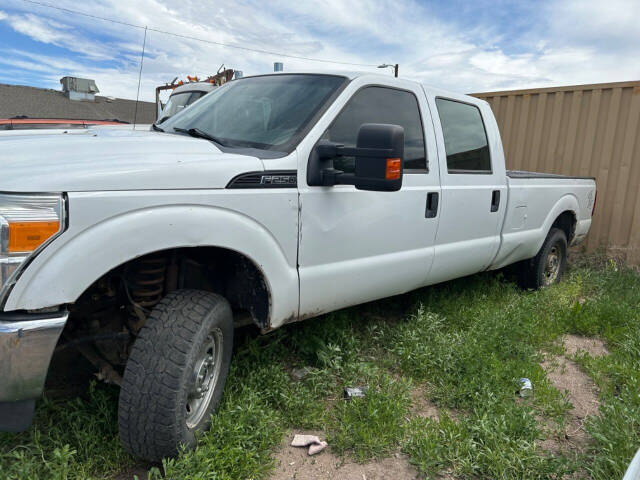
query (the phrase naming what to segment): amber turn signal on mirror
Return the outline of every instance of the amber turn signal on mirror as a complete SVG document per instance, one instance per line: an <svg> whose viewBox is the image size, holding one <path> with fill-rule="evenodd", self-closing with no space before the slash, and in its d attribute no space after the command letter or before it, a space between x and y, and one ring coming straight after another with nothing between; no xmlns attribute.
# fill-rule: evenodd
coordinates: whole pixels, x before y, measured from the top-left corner
<svg viewBox="0 0 640 480"><path fill-rule="evenodd" d="M386 171L385 178L388 180L397 180L401 178L401 158L387 158L386 161Z"/></svg>

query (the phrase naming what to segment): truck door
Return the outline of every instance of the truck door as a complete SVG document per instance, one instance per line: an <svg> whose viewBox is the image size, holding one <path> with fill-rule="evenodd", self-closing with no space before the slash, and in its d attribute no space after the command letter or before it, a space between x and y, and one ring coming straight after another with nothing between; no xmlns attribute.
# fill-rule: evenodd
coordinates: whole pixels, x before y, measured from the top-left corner
<svg viewBox="0 0 640 480"><path fill-rule="evenodd" d="M485 121L493 118L489 106L481 103L473 104L460 98L435 96L427 93L427 97L432 110L438 149L442 192L441 216L435 244L435 258L430 277L431 284L479 272L489 266L499 247L500 233L507 200L506 173L500 140L495 123Z"/></svg>
<svg viewBox="0 0 640 480"><path fill-rule="evenodd" d="M433 246L439 218L438 206L440 193L439 176L434 135L426 97L419 87L409 82L393 82L394 88L381 81L372 86L361 77L350 83L299 147L300 238L299 242L300 314L303 318L344 307L408 291L425 285L433 259ZM405 132L405 156L403 186L398 192L373 192L357 190L353 186L311 187L306 184L306 170L310 152L319 139L325 139L351 147L355 146L358 130L363 123L401 124ZM335 168L349 172L354 170L353 158L338 158L334 163Z"/></svg>

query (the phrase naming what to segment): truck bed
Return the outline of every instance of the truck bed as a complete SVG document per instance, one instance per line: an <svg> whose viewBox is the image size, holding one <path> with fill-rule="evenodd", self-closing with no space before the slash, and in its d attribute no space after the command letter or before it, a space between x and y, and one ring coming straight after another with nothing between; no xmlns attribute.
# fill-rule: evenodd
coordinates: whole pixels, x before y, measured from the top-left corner
<svg viewBox="0 0 640 480"><path fill-rule="evenodd" d="M565 212L571 212L574 228L572 236L566 235L569 242L575 244L583 240L590 227L592 210L595 200L595 179L591 177L578 177L523 171L507 171L507 181L509 188L507 208L503 225L500 248L491 268L500 268L517 261L533 257L539 250L555 219Z"/></svg>
<svg viewBox="0 0 640 480"><path fill-rule="evenodd" d="M522 179L529 178L545 179L547 178L570 179L595 180L595 177L567 176L565 175L556 174L533 172L528 171L512 170L507 170L507 176L510 178L518 178Z"/></svg>

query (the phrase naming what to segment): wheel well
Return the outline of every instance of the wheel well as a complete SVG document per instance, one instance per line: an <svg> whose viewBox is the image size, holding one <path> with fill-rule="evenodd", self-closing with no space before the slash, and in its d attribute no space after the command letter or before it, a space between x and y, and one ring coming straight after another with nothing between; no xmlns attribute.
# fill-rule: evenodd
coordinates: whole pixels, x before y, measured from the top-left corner
<svg viewBox="0 0 640 480"><path fill-rule="evenodd" d="M98 378L110 383L121 384L123 370L134 342L154 306L170 292L183 289L194 289L212 292L224 296L230 303L237 326L253 323L264 330L269 328L270 296L266 279L258 266L241 253L228 249L213 247L196 247L157 251L126 262L108 272L86 289L74 303L69 305L70 315L55 352L54 359L58 365L72 364L80 353L98 372Z"/></svg>
<svg viewBox="0 0 640 480"><path fill-rule="evenodd" d="M576 217L574 212L568 210L561 213L556 219L550 228L558 228L564 231L568 243L570 244L575 232L576 222Z"/></svg>
<svg viewBox="0 0 640 480"><path fill-rule="evenodd" d="M139 307L143 311L148 311L165 295L174 290L186 288L210 291L224 296L230 303L236 317L250 318L261 328L268 328L270 300L268 285L262 271L246 256L230 249L215 247L192 247L157 251L126 262L113 269L95 282L77 299L73 309L85 310L102 297L120 297L120 301L128 307Z"/></svg>

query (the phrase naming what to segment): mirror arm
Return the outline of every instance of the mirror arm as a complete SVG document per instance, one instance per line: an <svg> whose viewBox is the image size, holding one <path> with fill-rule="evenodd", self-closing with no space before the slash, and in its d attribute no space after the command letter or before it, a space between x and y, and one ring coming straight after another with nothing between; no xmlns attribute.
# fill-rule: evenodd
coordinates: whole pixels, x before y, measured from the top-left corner
<svg viewBox="0 0 640 480"><path fill-rule="evenodd" d="M324 142L317 145L316 149L320 159L332 159L338 157L352 156L355 157L368 157L381 158L393 156L393 150L389 149L365 148L361 148L345 147L344 145L330 142Z"/></svg>
<svg viewBox="0 0 640 480"><path fill-rule="evenodd" d="M341 146L337 148L337 156L369 157L380 158L384 158L393 156L393 150L389 149L361 148L351 148Z"/></svg>
<svg viewBox="0 0 640 480"><path fill-rule="evenodd" d="M332 168L328 168L323 170L322 171L322 180L323 186L346 185L355 185L356 181L356 176L353 174L348 174L343 172L343 171Z"/></svg>
<svg viewBox="0 0 640 480"><path fill-rule="evenodd" d="M385 158L392 155L393 151L389 149L369 149L345 147L340 144L334 144L328 142L317 146L317 153L320 159L330 160L340 157L368 157ZM321 175L322 186L347 185L356 185L356 174L348 174L332 167L322 169L320 173Z"/></svg>

